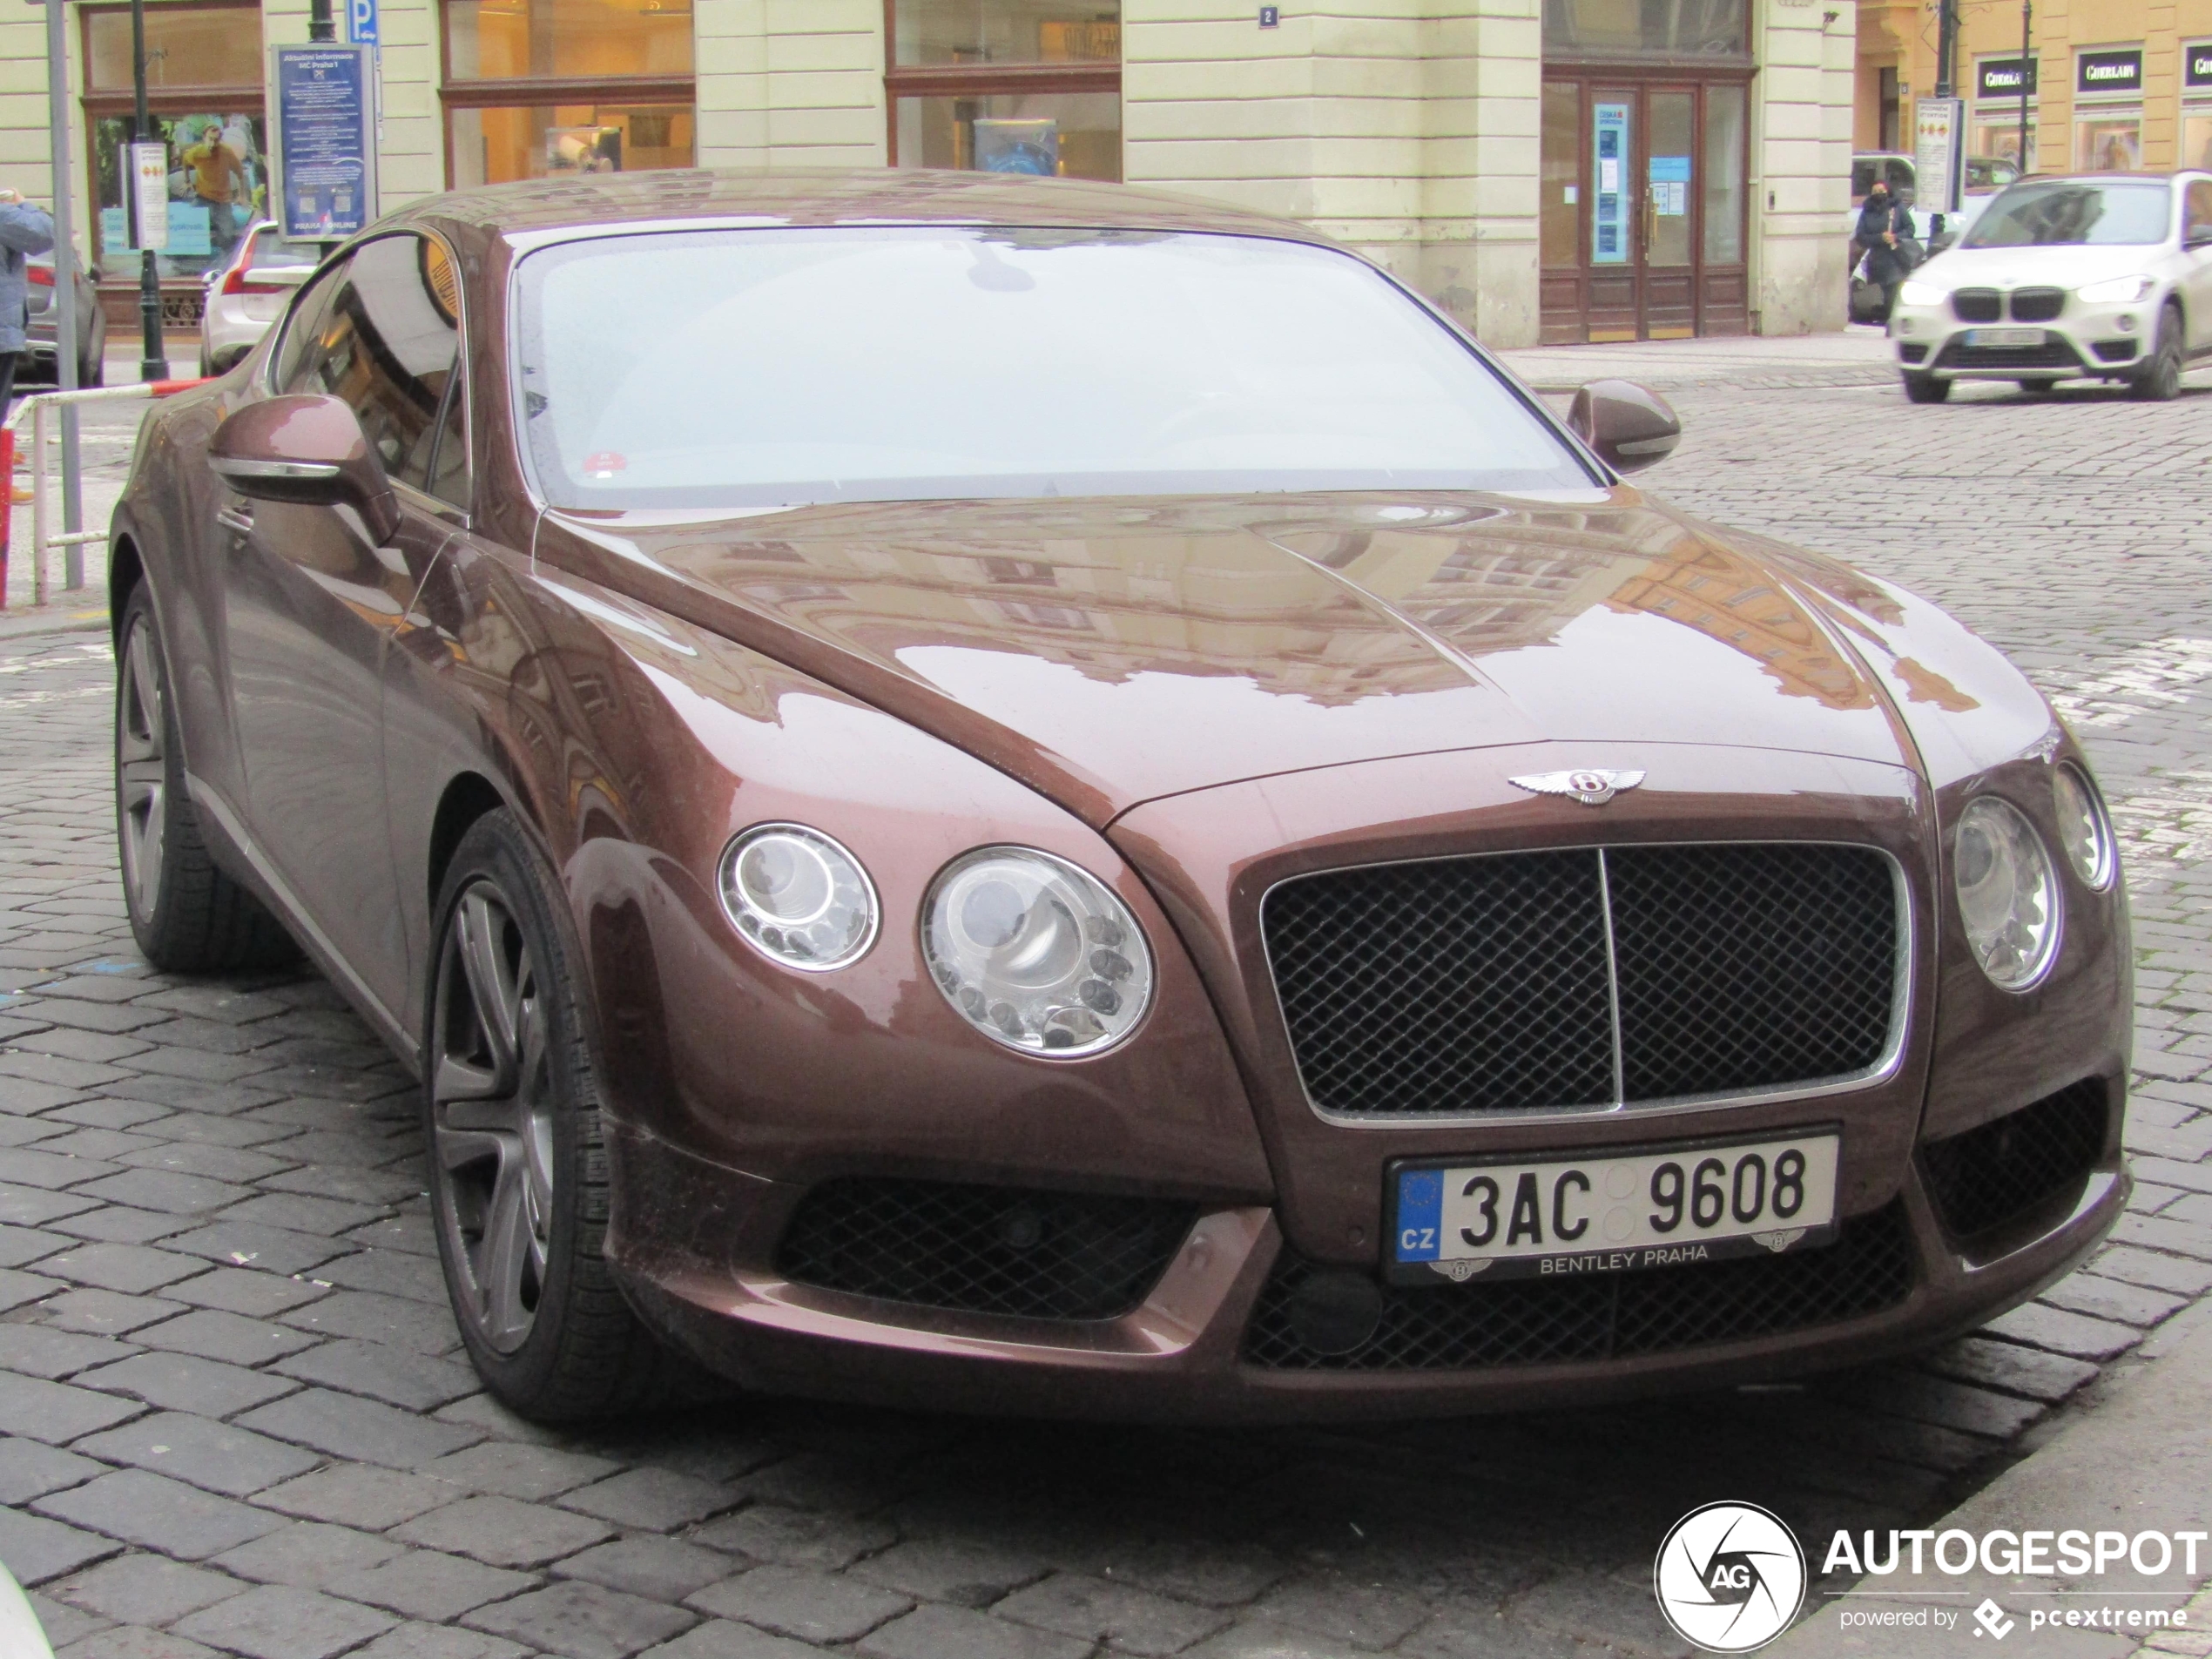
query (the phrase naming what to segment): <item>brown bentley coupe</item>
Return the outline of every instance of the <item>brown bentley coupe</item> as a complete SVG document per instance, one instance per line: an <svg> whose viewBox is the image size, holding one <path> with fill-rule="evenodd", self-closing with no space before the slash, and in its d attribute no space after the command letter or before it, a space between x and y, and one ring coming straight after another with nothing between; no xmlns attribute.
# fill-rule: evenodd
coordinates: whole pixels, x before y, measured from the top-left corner
<svg viewBox="0 0 2212 1659"><path fill-rule="evenodd" d="M1771 1377L1928 1345L2025 1298L2076 1263L2120 1215L2131 956L2112 829L2080 749L2040 694L1987 644L1918 597L1826 558L1694 522L1622 481L1676 442L1665 404L1620 381L1586 388L1565 421L1394 278L1298 226L1133 189L968 174L667 172L506 186L426 200L339 248L243 364L151 415L112 533L118 836L138 941L163 968L230 968L305 949L419 1075L434 1215L451 1298L473 1361L499 1397L546 1420L623 1409L713 1372L751 1387L981 1409L1228 1419L1453 1411Z"/></svg>

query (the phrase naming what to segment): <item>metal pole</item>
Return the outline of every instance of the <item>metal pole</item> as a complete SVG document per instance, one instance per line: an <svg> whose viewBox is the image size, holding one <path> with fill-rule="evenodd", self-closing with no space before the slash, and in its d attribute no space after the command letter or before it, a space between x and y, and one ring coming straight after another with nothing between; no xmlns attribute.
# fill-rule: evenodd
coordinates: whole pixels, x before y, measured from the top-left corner
<svg viewBox="0 0 2212 1659"><path fill-rule="evenodd" d="M2029 172L2029 83L2033 73L2031 51L2032 0L2022 0L2022 47L2020 64L2019 172L2024 176Z"/></svg>
<svg viewBox="0 0 2212 1659"><path fill-rule="evenodd" d="M1937 78L1934 97L1946 100L1954 95L1954 69L1959 17L1955 0L1939 0L1939 31Z"/></svg>
<svg viewBox="0 0 2212 1659"><path fill-rule="evenodd" d="M140 310L142 330L141 379L151 381L169 378L162 329L158 272L155 250L141 246ZM134 141L152 142L153 136L148 112L143 0L131 0L134 87ZM126 170L125 185L136 204L136 181L134 170ZM141 243L151 227L139 226Z"/></svg>
<svg viewBox="0 0 2212 1659"><path fill-rule="evenodd" d="M335 41L335 28L331 0L311 0L309 28L310 43L330 43Z"/></svg>
<svg viewBox="0 0 2212 1659"><path fill-rule="evenodd" d="M65 391L78 387L79 347L76 301L78 266L73 235L73 177L70 161L65 9L62 0L45 0L52 214L55 237L54 259L57 385ZM71 534L82 529L82 502L78 419L74 407L64 404L61 418L64 529ZM64 561L64 588L74 590L84 586L82 549L72 543Z"/></svg>

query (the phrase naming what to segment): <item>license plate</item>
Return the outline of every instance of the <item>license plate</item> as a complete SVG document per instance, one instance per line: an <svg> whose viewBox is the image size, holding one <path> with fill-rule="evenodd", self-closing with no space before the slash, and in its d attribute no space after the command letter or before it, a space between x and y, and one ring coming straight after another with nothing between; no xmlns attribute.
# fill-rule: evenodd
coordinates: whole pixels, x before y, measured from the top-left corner
<svg viewBox="0 0 2212 1659"><path fill-rule="evenodd" d="M2040 347L2046 343L2047 331L2036 327L1984 327L1966 330L1965 343L1968 347Z"/></svg>
<svg viewBox="0 0 2212 1659"><path fill-rule="evenodd" d="M1571 1275L1630 1271L1817 1246L1834 1237L1840 1136L1827 1130L1780 1137L1678 1143L1639 1150L1447 1163L1400 1161L1388 1166L1391 1222L1388 1277L1399 1283Z"/></svg>

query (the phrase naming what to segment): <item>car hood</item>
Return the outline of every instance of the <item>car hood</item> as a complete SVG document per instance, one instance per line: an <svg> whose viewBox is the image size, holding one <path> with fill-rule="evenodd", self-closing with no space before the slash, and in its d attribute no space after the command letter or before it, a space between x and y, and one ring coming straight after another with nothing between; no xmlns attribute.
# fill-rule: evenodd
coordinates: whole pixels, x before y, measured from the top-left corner
<svg viewBox="0 0 2212 1659"><path fill-rule="evenodd" d="M661 515L545 515L537 532L537 558L748 644L932 732L1030 783L1096 826L1145 800L1245 779L1397 756L1557 739L1616 744L1624 766L1649 745L1716 744L1915 764L1889 694L1808 586L1726 536L1620 487L1558 499L1422 495L901 502L819 507L706 523Z"/></svg>
<svg viewBox="0 0 2212 1659"><path fill-rule="evenodd" d="M2155 246L1952 248L1928 262L1919 278L1954 289L1964 287L2051 286L2067 289L2148 268L2161 251Z"/></svg>

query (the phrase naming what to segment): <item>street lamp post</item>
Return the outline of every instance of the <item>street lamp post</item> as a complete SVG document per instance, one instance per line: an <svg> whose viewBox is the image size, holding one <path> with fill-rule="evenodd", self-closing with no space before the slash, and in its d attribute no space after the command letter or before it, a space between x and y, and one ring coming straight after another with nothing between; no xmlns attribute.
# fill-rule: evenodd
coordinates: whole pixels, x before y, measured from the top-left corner
<svg viewBox="0 0 2212 1659"><path fill-rule="evenodd" d="M142 329L141 380L151 381L167 379L168 371L162 331L161 305L156 251L145 242L152 227L141 226L140 309ZM150 142L153 138L148 111L145 34L144 0L132 0L132 59L134 86L134 142ZM132 190L136 190L135 166L128 175Z"/></svg>
<svg viewBox="0 0 2212 1659"><path fill-rule="evenodd" d="M2023 176L2029 172L2028 151L2029 86L2031 76L2031 49L2032 0L2022 0L2022 46L2020 61L2019 171Z"/></svg>

